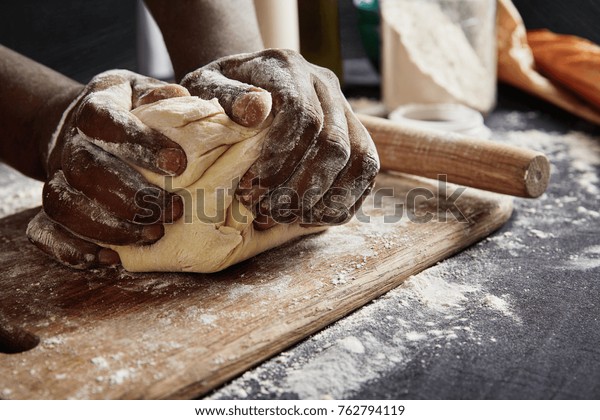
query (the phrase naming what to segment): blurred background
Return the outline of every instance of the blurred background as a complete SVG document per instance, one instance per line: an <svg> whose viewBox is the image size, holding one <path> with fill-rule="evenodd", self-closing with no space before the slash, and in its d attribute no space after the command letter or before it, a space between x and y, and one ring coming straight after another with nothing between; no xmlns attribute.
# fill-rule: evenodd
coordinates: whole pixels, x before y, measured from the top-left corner
<svg viewBox="0 0 600 420"><path fill-rule="evenodd" d="M0 13L0 43L73 78L81 82L86 82L94 75L107 69L120 68L143 72L148 56L142 54L147 47L137 34L140 26L145 25L136 0L30 0L23 2L5 2ZM359 31L359 14L352 0L299 0L300 5L308 9L321 7L325 10L337 9L337 14L328 14L327 31L335 30L336 24L339 32L339 46L346 92L370 96L378 95L378 90L368 88L377 86L379 82L378 74L368 60ZM579 35L600 44L600 32L598 28L600 13L600 2L596 0L513 0L528 28L547 28L555 32ZM306 18L309 25L316 15L312 14L305 18L305 26L301 24L300 29L306 31ZM162 73L159 77L165 77L163 65L155 64ZM310 41L304 33L303 38L305 48Z"/></svg>

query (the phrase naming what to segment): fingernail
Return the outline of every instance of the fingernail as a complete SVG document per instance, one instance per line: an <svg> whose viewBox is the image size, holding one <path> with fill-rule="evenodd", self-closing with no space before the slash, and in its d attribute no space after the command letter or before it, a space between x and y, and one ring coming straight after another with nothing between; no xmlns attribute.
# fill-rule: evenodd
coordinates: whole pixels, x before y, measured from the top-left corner
<svg viewBox="0 0 600 420"><path fill-rule="evenodd" d="M183 87L179 85L173 84L168 84L153 89L140 96L136 105L139 106L156 102L165 99L176 97L186 96L190 96L189 92Z"/></svg>
<svg viewBox="0 0 600 420"><path fill-rule="evenodd" d="M162 149L158 154L157 163L158 167L167 173L171 175L179 175L185 168L187 162L185 154L182 150L176 149Z"/></svg>
<svg viewBox="0 0 600 420"><path fill-rule="evenodd" d="M103 248L98 252L97 256L99 264L105 266L112 266L120 264L121 261L118 253L111 249Z"/></svg>
<svg viewBox="0 0 600 420"><path fill-rule="evenodd" d="M153 225L147 225L142 228L141 234L143 242L150 243L154 243L163 236L164 232L164 228L162 224L155 224Z"/></svg>
<svg viewBox="0 0 600 420"><path fill-rule="evenodd" d="M261 89L256 90L252 89L236 98L232 105L232 113L236 121L243 126L252 127L260 125L268 116L271 111L272 100L269 93Z"/></svg>

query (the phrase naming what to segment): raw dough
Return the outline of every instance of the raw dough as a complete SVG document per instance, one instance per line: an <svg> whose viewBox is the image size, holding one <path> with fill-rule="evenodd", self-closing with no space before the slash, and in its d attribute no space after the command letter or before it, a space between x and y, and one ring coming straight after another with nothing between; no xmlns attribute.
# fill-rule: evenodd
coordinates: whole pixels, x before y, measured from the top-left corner
<svg viewBox="0 0 600 420"><path fill-rule="evenodd" d="M161 132L182 146L188 158L187 170L178 177L164 177L140 168L140 172L152 183L182 196L185 202L184 216L174 223L165 225L165 236L151 246L109 246L119 253L124 268L133 272L160 271L216 272L297 237L318 231L325 228L303 228L296 224L280 224L266 231L256 231L252 224L253 216L234 196L238 180L258 157L267 131L271 122L271 117L258 128L249 128L238 125L228 118L216 99L207 101L194 97L177 97L163 100L136 108L132 112L145 124Z"/></svg>

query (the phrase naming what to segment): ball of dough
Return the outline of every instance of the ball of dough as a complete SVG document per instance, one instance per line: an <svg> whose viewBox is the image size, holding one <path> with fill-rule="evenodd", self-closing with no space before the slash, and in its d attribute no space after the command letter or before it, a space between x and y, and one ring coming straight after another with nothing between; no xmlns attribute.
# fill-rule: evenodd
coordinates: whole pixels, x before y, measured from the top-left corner
<svg viewBox="0 0 600 420"><path fill-rule="evenodd" d="M296 224L280 224L268 230L260 231L253 229L253 214L238 202L234 194L239 180L258 157L272 119L268 119L259 127L249 128L236 124L226 115L216 99L209 101L191 96L166 99L138 107L132 111L142 122L180 144L187 155L188 163L186 170L178 177L165 177L141 168L136 168L153 184L182 196L185 204L183 217L171 224L165 224L165 236L151 246L108 246L118 252L124 268L132 272L159 271L216 272L298 237L319 231L325 228L304 228Z"/></svg>

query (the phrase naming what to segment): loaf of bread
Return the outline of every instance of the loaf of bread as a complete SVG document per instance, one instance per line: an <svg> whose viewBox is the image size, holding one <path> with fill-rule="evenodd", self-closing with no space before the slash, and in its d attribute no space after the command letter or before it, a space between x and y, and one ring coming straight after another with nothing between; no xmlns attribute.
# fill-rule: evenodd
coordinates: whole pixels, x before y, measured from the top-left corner
<svg viewBox="0 0 600 420"><path fill-rule="evenodd" d="M540 30L528 31L527 36L528 43L533 53L536 67L540 72L550 79L568 88L600 110L600 46L582 38L570 35L560 35L544 29Z"/></svg>

